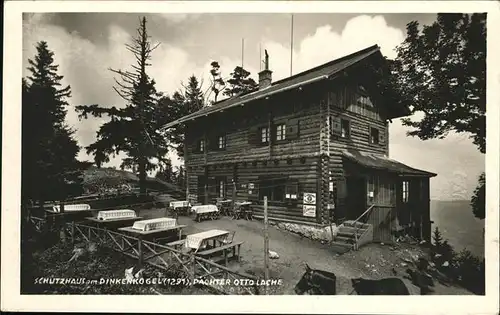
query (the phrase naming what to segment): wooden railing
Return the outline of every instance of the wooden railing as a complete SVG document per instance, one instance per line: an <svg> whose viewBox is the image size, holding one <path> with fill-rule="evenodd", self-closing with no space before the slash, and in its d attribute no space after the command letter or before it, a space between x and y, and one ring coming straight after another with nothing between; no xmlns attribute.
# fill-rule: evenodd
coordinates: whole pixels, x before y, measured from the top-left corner
<svg viewBox="0 0 500 315"><path fill-rule="evenodd" d="M246 279L253 280L256 285L250 286L239 286L217 285L215 281L211 287L223 293L228 293L227 290L232 289L238 292L230 292L233 294L260 294L256 283L258 279L254 276L234 271L226 267L191 253L184 253L169 246L144 240L138 238L113 231L91 226L72 222L66 224L65 229L74 243L77 238L81 238L88 242L94 241L99 243L138 261L139 266L147 264L167 272L171 272L175 271L182 275L178 278L184 277L185 283L191 285L195 284L195 279L219 279L223 277L233 283L237 280Z"/></svg>
<svg viewBox="0 0 500 315"><path fill-rule="evenodd" d="M358 233L360 229L360 227L357 227L356 224L357 223L373 209L375 205L373 203L369 208L364 211L357 219L353 221L353 225L355 228L354 234L355 238L355 242L354 246L356 250L358 245L358 240L359 236Z"/></svg>

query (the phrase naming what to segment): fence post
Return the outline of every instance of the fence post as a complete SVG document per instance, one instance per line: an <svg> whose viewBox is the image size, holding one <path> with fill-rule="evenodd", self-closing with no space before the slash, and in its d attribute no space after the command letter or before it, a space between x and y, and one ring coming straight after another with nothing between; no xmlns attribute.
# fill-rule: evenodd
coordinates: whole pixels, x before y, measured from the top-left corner
<svg viewBox="0 0 500 315"><path fill-rule="evenodd" d="M197 277L195 276L196 270L196 259L194 253L191 254L191 260L190 258L192 266L191 283L194 283L194 279Z"/></svg>
<svg viewBox="0 0 500 315"><path fill-rule="evenodd" d="M264 264L265 276L266 284L269 279L269 245L268 224L268 201L267 196L264 196L264 253ZM265 290L267 296L268 293L268 288L266 285Z"/></svg>
<svg viewBox="0 0 500 315"><path fill-rule="evenodd" d="M75 240L75 223L76 222L72 221L71 226L71 231L72 243L74 246Z"/></svg>
<svg viewBox="0 0 500 315"><path fill-rule="evenodd" d="M142 242L142 238L139 237L138 240L138 262L139 268L142 268L143 263L143 259Z"/></svg>

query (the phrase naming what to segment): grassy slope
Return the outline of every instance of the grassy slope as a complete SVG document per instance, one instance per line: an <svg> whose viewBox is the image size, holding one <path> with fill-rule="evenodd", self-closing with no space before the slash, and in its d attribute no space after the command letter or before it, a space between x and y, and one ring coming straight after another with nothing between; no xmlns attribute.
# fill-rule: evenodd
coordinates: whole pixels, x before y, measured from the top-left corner
<svg viewBox="0 0 500 315"><path fill-rule="evenodd" d="M105 186L111 188L118 188L123 184L127 184L134 188L138 188L139 184L139 180L138 176L131 172L127 171L108 168L98 168L93 166L84 172L84 184L86 187ZM148 177L146 185L149 191L151 190L169 194L178 198L182 198L185 193L175 185L152 177Z"/></svg>

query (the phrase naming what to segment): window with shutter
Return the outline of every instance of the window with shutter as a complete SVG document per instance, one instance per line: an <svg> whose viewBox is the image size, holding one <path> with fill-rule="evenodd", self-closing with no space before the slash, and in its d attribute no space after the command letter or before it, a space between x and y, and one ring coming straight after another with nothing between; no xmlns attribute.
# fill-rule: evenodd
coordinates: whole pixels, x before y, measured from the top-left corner
<svg viewBox="0 0 500 315"><path fill-rule="evenodd" d="M290 180L286 185L285 190L285 200L291 202L297 202L299 198L299 192L298 185L298 181L294 180Z"/></svg>
<svg viewBox="0 0 500 315"><path fill-rule="evenodd" d="M343 138L350 138L350 131L351 127L350 125L350 121L346 119L341 119L341 131L340 136Z"/></svg>
<svg viewBox="0 0 500 315"><path fill-rule="evenodd" d="M379 142L380 144L384 144L385 143L384 138L385 140L385 131L379 131Z"/></svg>
<svg viewBox="0 0 500 315"><path fill-rule="evenodd" d="M258 127L252 127L252 128L248 130L248 143L252 145L256 145L260 143L260 135L259 131L260 131Z"/></svg>
<svg viewBox="0 0 500 315"><path fill-rule="evenodd" d="M370 127L370 143L373 144L379 144L379 141L380 133L378 129L373 127Z"/></svg>
<svg viewBox="0 0 500 315"><path fill-rule="evenodd" d="M337 136L341 136L342 133L341 118L337 116L332 116L331 118L330 116L331 134Z"/></svg>
<svg viewBox="0 0 500 315"><path fill-rule="evenodd" d="M289 119L286 123L285 131L286 135L286 139L290 140L297 139L299 136L299 119L295 118L296 119Z"/></svg>

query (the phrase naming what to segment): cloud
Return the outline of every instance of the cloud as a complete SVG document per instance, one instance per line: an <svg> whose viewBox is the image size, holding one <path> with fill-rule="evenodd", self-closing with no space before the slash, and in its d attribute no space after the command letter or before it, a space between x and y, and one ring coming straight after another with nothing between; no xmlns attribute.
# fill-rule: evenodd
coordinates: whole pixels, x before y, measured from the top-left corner
<svg viewBox="0 0 500 315"><path fill-rule="evenodd" d="M374 17L362 15L350 19L346 24L342 32L335 32L330 25L325 25L317 28L314 33L306 37L294 46L293 57L293 74L303 71L376 44L381 47L381 52L386 56L393 59L395 56L394 48L404 40L404 33L399 29L388 26L385 20L382 16L376 16ZM268 39L264 39L263 47L268 50L270 57L270 62L273 73L273 79L278 80L289 76L290 72L290 48L278 42Z"/></svg>

